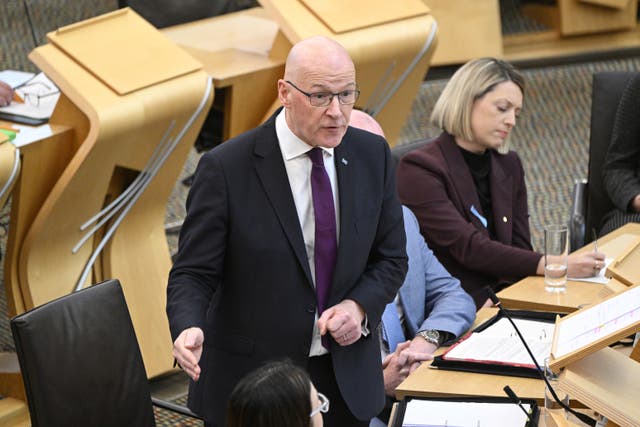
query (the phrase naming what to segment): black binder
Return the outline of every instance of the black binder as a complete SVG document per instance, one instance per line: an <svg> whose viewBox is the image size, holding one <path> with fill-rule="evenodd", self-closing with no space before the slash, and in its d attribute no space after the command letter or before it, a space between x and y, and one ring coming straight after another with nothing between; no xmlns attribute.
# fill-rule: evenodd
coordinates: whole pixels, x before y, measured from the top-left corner
<svg viewBox="0 0 640 427"><path fill-rule="evenodd" d="M498 363L475 361L446 360L446 352L442 355L436 356L432 362L431 367L441 369L500 375L514 376L530 378L540 378L540 374L535 367ZM547 323L555 323L556 316L563 314L556 313L520 310L506 310L513 319L533 320ZM477 327L471 332L480 332L505 317L501 310L496 315Z"/></svg>

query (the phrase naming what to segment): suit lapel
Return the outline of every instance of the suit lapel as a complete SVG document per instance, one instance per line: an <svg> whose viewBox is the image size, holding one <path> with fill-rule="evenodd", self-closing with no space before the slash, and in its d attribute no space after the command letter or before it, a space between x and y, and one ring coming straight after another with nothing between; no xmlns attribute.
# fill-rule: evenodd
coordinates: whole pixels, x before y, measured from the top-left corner
<svg viewBox="0 0 640 427"><path fill-rule="evenodd" d="M512 240L512 213L512 204L513 206L512 196L513 178L507 174L505 172L497 158L498 153L492 153L491 160L491 164L490 187L496 239L504 243L510 244Z"/></svg>
<svg viewBox="0 0 640 427"><path fill-rule="evenodd" d="M282 156L275 133L275 116L262 127L257 135L254 153L254 163L257 175L289 241L298 260L306 274L309 283L313 284L312 278L303 237L301 229Z"/></svg>
<svg viewBox="0 0 640 427"><path fill-rule="evenodd" d="M335 292L340 283L345 283L341 279L342 273L349 270L351 255L356 248L354 243L358 241L355 214L357 174L357 169L356 160L352 155L348 142L344 138L340 145L337 146L334 151L334 160L336 168L338 183L340 206L340 225L337 260L332 285L332 298L335 294Z"/></svg>
<svg viewBox="0 0 640 427"><path fill-rule="evenodd" d="M472 176L459 148L451 136L441 146L444 158L450 173L452 177L452 181L460 200L465 217L479 229L488 235L487 229L479 218L470 211L473 206L477 212L484 215L480 203Z"/></svg>

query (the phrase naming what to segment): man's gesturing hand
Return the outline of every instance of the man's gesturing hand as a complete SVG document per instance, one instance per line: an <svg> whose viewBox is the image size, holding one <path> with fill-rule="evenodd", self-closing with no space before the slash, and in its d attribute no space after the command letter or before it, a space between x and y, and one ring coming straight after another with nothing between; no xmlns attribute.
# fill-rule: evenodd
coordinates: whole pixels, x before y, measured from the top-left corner
<svg viewBox="0 0 640 427"><path fill-rule="evenodd" d="M321 335L325 335L328 331L339 345L344 346L355 343L361 336L362 332L362 322L364 319L364 311L359 304L352 300L347 299L323 311L318 321L318 327Z"/></svg>
<svg viewBox="0 0 640 427"><path fill-rule="evenodd" d="M193 327L183 331L174 342L173 349L173 356L181 367L194 381L198 380L201 372L201 368L198 364L202 353L204 338L203 331L199 328Z"/></svg>

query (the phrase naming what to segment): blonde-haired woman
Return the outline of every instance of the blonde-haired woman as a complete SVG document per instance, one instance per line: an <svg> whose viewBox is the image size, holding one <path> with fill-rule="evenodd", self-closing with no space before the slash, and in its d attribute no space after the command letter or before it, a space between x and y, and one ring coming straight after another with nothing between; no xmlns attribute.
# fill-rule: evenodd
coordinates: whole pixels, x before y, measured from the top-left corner
<svg viewBox="0 0 640 427"><path fill-rule="evenodd" d="M508 150L506 143L508 136L515 126L523 104L525 81L522 75L509 63L493 58L482 58L468 62L454 73L434 106L431 121L444 131L434 141L405 155L399 163L397 184L401 202L409 207L419 220L421 231L436 256L452 275L460 280L464 288L474 299L478 308L489 303L486 286L497 291L526 276L544 274L544 260L541 254L533 251L531 244L527 198L523 167L517 153ZM568 274L572 277L589 277L603 267L605 257L601 252L569 256Z"/></svg>

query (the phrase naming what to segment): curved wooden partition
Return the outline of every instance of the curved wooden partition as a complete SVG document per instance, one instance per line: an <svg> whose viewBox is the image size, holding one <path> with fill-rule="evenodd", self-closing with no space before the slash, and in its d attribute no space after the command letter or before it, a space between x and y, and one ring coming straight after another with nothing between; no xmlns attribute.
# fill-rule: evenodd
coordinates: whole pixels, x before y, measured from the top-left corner
<svg viewBox="0 0 640 427"><path fill-rule="evenodd" d="M149 377L169 371L172 366L171 342L165 310L166 283L171 261L164 230L165 210L168 199L213 99L211 83L198 62L179 49L131 10L123 9L85 22L66 27L48 35L50 43L34 50L29 57L58 85L63 94L51 120L52 124L69 126L74 132L67 132L58 158L55 149L48 148L43 170L53 169L48 191L30 205L30 224L22 224L23 235L13 241L14 249L10 274L15 299L21 297L26 309L108 278L121 280Z"/></svg>
<svg viewBox="0 0 640 427"><path fill-rule="evenodd" d="M324 35L340 42L350 54L356 67L357 81L362 94L356 106L371 112L381 124L390 145L395 145L400 137L400 132L410 112L413 101L426 75L437 41L437 25L427 6L420 0L398 0L391 2L384 0L356 0L345 3L339 0L259 0L263 7L273 15L280 25L280 31L287 37L279 37L276 41L294 43L314 35Z"/></svg>

